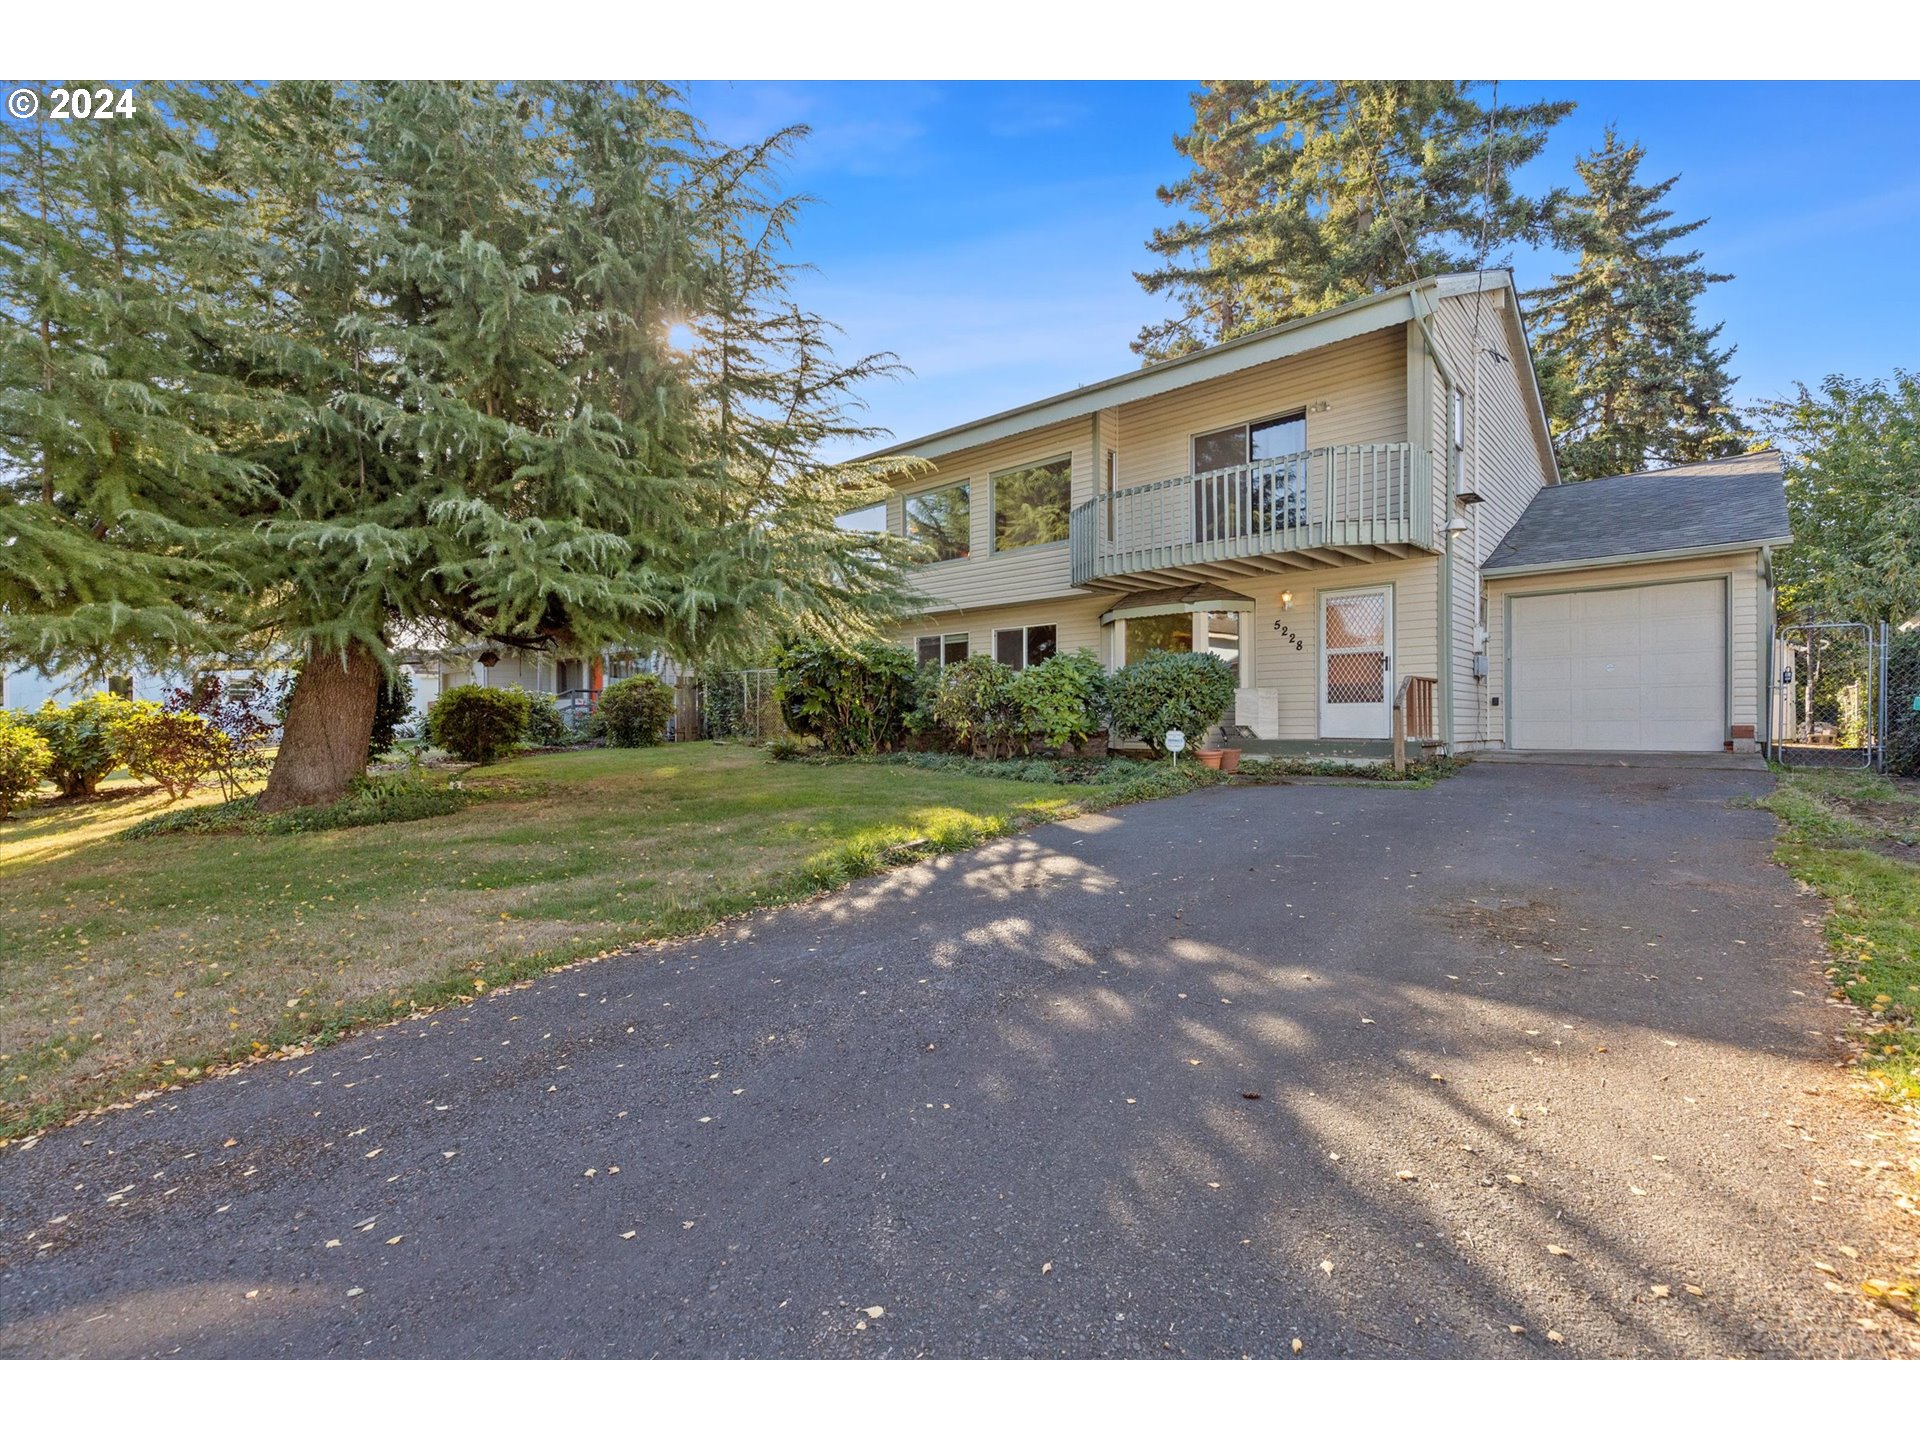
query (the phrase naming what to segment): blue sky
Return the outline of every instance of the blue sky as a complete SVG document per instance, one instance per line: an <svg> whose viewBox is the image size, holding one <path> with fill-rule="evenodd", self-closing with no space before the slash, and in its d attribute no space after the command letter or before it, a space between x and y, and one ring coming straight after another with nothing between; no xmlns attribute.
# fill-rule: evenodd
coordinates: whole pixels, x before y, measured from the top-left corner
<svg viewBox="0 0 1920 1440"><path fill-rule="evenodd" d="M740 142L795 123L812 127L789 168L790 185L817 198L797 229L797 257L818 268L804 283L803 300L845 330L844 352L895 351L914 374L870 390L871 417L905 439L1132 368L1128 344L1142 325L1165 312L1131 277L1150 263L1142 242L1169 215L1153 191L1180 172L1169 138L1188 124L1189 82L914 83L698 82L688 87L693 108L719 137ZM1725 324L1743 402L1767 398L1835 371L1862 376L1919 366L1920 290L1906 261L1920 246L1920 85L1502 81L1502 98L1559 97L1579 103L1526 177L1534 184L1570 183L1572 158L1595 144L1609 121L1648 147L1647 175L1683 175L1670 198L1681 218L1712 217L1695 238L1711 266L1737 277L1709 294L1702 311ZM1511 257L1522 285L1542 279L1554 257L1521 253Z"/></svg>

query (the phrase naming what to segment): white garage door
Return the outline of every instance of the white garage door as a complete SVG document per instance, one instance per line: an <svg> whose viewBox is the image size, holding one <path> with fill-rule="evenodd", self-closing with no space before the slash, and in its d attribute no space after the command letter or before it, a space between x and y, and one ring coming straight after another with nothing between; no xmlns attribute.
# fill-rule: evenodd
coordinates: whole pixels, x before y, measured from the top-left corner
<svg viewBox="0 0 1920 1440"><path fill-rule="evenodd" d="M1726 589L1723 580L1710 580L1513 598L1511 603L1512 731L1514 748L1554 750L1689 751L1721 750L1726 734Z"/></svg>

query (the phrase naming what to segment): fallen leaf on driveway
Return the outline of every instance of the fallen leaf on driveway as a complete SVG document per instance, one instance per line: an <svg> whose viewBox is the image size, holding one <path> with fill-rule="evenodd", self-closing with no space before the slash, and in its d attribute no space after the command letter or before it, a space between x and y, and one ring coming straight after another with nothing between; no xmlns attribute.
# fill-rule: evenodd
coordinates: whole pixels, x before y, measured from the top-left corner
<svg viewBox="0 0 1920 1440"><path fill-rule="evenodd" d="M352 1287L346 1293L349 1298L357 1297L365 1293L363 1287Z"/></svg>
<svg viewBox="0 0 1920 1440"><path fill-rule="evenodd" d="M1296 1336L1291 1342L1291 1351L1296 1355L1301 1354L1304 1348L1302 1340Z"/></svg>
<svg viewBox="0 0 1920 1440"><path fill-rule="evenodd" d="M1549 1253L1556 1256L1565 1257L1571 1255L1571 1251L1558 1245L1551 1244L1546 1247Z"/></svg>
<svg viewBox="0 0 1920 1440"><path fill-rule="evenodd" d="M621 1232L620 1237L624 1240L630 1240L636 1237L637 1231Z"/></svg>
<svg viewBox="0 0 1920 1440"><path fill-rule="evenodd" d="M1519 1325L1511 1324L1507 1326L1510 1334L1521 1335L1526 1334L1525 1327Z"/></svg>
<svg viewBox="0 0 1920 1440"><path fill-rule="evenodd" d="M1555 1330L1548 1330L1547 1335L1548 1340L1557 1345L1564 1345L1564 1336Z"/></svg>
<svg viewBox="0 0 1920 1440"><path fill-rule="evenodd" d="M342 1242L337 1239L330 1239L325 1242L325 1248L336 1248L340 1246Z"/></svg>
<svg viewBox="0 0 1920 1440"><path fill-rule="evenodd" d="M1053 1267L1052 1262L1048 1261L1043 1263L1040 1273L1044 1275L1049 1273Z"/></svg>
<svg viewBox="0 0 1920 1440"><path fill-rule="evenodd" d="M1667 1298L1670 1294L1670 1287L1665 1284L1655 1284L1650 1287L1650 1292L1654 1298Z"/></svg>
<svg viewBox="0 0 1920 1440"><path fill-rule="evenodd" d="M876 1306L865 1307L863 1313L870 1319L877 1319L883 1317L886 1313L884 1307Z"/></svg>
<svg viewBox="0 0 1920 1440"><path fill-rule="evenodd" d="M384 1242L389 1246L399 1244L403 1239L405 1235L395 1235Z"/></svg>
<svg viewBox="0 0 1920 1440"><path fill-rule="evenodd" d="M1411 1181L1417 1179L1415 1172L1408 1170L1402 1170L1397 1172L1395 1178L1404 1181Z"/></svg>
<svg viewBox="0 0 1920 1440"><path fill-rule="evenodd" d="M1705 1293L1704 1289L1697 1285L1689 1284L1684 1287L1688 1293L1697 1297L1703 1297Z"/></svg>
<svg viewBox="0 0 1920 1440"><path fill-rule="evenodd" d="M1514 1185L1523 1185L1526 1183L1523 1177L1516 1174L1507 1174L1505 1177L1508 1182Z"/></svg>
<svg viewBox="0 0 1920 1440"><path fill-rule="evenodd" d="M1328 1260L1324 1260L1320 1263L1320 1267L1326 1274L1331 1275L1334 1269L1333 1261Z"/></svg>

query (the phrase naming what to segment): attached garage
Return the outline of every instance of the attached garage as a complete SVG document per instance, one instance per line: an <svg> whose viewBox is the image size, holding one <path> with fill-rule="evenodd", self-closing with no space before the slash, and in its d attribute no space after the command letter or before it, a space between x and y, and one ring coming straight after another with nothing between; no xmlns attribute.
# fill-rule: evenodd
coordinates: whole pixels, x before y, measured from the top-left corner
<svg viewBox="0 0 1920 1440"><path fill-rule="evenodd" d="M1688 752L1756 749L1765 739L1764 692L1773 619L1772 551L1791 542L1779 455L1773 451L1640 474L1552 486L1539 493L1482 566L1486 597L1489 705L1501 743L1517 751Z"/></svg>
<svg viewBox="0 0 1920 1440"><path fill-rule="evenodd" d="M1692 751L1721 749L1728 730L1727 582L1711 579L1521 595L1510 598L1510 724L1514 748L1547 750Z"/></svg>

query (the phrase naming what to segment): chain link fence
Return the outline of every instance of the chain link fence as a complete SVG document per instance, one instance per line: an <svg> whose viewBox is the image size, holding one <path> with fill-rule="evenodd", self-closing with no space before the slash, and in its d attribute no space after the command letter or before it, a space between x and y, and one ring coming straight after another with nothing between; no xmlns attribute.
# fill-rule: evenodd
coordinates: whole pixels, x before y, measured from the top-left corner
<svg viewBox="0 0 1920 1440"><path fill-rule="evenodd" d="M696 733L706 739L735 739L759 744L788 734L775 693L776 671L768 668L717 672L702 679L695 688L698 710Z"/></svg>
<svg viewBox="0 0 1920 1440"><path fill-rule="evenodd" d="M1920 776L1920 627L1890 631L1884 650L1884 724L1883 769L1890 774L1912 777Z"/></svg>
<svg viewBox="0 0 1920 1440"><path fill-rule="evenodd" d="M1784 626L1775 632L1769 687L1770 755L1775 762L1794 767L1867 768L1903 775L1920 775L1920 629L1896 629L1884 624L1841 622Z"/></svg>

